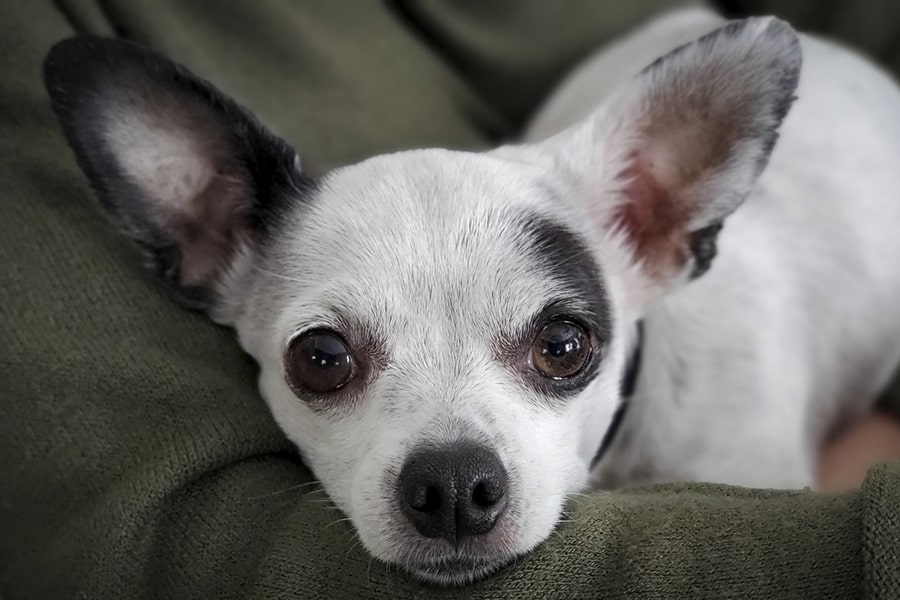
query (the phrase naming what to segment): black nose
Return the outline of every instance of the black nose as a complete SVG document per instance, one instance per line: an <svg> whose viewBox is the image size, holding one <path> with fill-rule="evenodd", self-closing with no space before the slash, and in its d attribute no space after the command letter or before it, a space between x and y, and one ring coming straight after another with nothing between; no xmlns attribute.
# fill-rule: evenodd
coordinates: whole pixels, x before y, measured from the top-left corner
<svg viewBox="0 0 900 600"><path fill-rule="evenodd" d="M404 513L422 535L431 538L443 537L454 545L468 537L487 533L492 530L507 504L507 474L497 455L493 451L473 443L461 442L446 448L418 450L408 459L399 476L400 505Z"/></svg>

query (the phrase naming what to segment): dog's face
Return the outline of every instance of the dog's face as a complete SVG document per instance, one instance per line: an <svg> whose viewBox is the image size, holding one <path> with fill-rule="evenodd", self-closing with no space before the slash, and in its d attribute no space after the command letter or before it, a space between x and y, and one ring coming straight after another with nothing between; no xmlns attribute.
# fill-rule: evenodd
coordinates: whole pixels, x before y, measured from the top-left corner
<svg viewBox="0 0 900 600"><path fill-rule="evenodd" d="M382 560L405 566L429 582L460 583L484 575L534 547L551 533L568 495L585 487L591 462L620 401L619 386L633 324L649 303L708 268L722 220L740 205L768 158L797 82L800 59L796 36L780 21L752 20L731 25L656 62L583 124L535 146L502 148L486 155L425 149L377 157L312 179L303 174L294 151L211 86L156 54L123 42L86 38L62 42L47 57L46 82L67 136L102 203L124 232L138 241L176 298L235 328L243 346L261 365L261 391L280 426L297 446L335 503L349 515L367 549Z"/></svg>
<svg viewBox="0 0 900 600"><path fill-rule="evenodd" d="M577 210L566 203L565 187L542 170L473 154L428 150L374 158L327 175L316 186L268 247L236 326L243 345L262 364L262 390L279 423L300 448L333 500L350 516L367 548L380 558L410 566L431 579L463 580L533 547L553 529L567 494L581 488L616 405L625 335L608 278L591 256L587 232L578 227Z"/></svg>

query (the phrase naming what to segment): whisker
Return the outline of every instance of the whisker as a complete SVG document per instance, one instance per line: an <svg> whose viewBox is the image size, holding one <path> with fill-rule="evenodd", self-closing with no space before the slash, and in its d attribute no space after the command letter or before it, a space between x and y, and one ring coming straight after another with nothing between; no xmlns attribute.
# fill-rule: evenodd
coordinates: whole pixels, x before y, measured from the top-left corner
<svg viewBox="0 0 900 600"><path fill-rule="evenodd" d="M345 555L349 554L362 544L362 539L358 532L359 531L354 530L353 534L350 539L349 546L345 550Z"/></svg>
<svg viewBox="0 0 900 600"><path fill-rule="evenodd" d="M301 491L303 488L314 485L320 485L320 482L316 481L310 481L271 492L247 498L247 500L257 500L277 495L294 491ZM311 493L316 490L308 492Z"/></svg>
<svg viewBox="0 0 900 600"><path fill-rule="evenodd" d="M367 582L371 582L371 566L374 559L374 556L370 556L369 560L367 564Z"/></svg>
<svg viewBox="0 0 900 600"><path fill-rule="evenodd" d="M327 510L331 510L335 511L342 512L338 507L334 506L331 502L326 500L318 501L312 500L314 501L307 501L311 504L317 505L317 508L322 508Z"/></svg>
<svg viewBox="0 0 900 600"><path fill-rule="evenodd" d="M347 522L351 520L350 517L343 517L335 520L323 527L323 531L333 526L334 525Z"/></svg>

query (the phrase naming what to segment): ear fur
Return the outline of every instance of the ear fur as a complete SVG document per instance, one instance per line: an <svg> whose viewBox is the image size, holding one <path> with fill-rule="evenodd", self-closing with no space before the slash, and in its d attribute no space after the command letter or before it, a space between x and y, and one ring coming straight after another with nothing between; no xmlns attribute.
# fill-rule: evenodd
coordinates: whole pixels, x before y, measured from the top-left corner
<svg viewBox="0 0 900 600"><path fill-rule="evenodd" d="M612 96L610 100L585 121L525 151L543 157L578 180L578 191L593 227L603 235L619 237L624 242L646 289L664 290L689 277L697 277L708 269L716 252L716 239L725 219L742 204L765 167L778 137L779 129L793 102L802 62L798 37L788 24L773 18L755 18L735 21L658 59Z"/></svg>
<svg viewBox="0 0 900 600"><path fill-rule="evenodd" d="M209 309L216 303L216 287L238 254L256 246L284 193L308 183L296 168L296 154L285 142L268 132L248 111L181 66L148 49L129 42L86 36L64 40L52 48L44 63L45 84L66 137L105 210L124 233L134 239L146 252L152 265L180 301L190 307Z"/></svg>

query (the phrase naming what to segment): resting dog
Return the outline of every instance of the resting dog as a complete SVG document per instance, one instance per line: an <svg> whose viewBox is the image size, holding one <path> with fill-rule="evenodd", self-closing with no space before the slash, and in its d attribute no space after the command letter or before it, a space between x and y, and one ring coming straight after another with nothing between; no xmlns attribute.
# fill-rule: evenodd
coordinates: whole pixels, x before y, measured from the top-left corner
<svg viewBox="0 0 900 600"><path fill-rule="evenodd" d="M281 426L375 557L404 567L430 582L463 583L491 572L546 539L559 519L567 497L593 483L606 487L675 480L704 480L756 486L810 486L821 440L840 418L866 412L900 357L900 92L885 75L845 49L796 34L785 23L769 18L727 22L703 11L690 11L663 17L587 63L542 110L524 142L481 154L432 149L378 156L313 179L304 173L293 149L212 86L148 49L120 41L78 37L58 44L46 59L45 77L55 110L79 162L113 221L139 244L173 297L236 329L241 345L259 362L261 392Z"/></svg>

